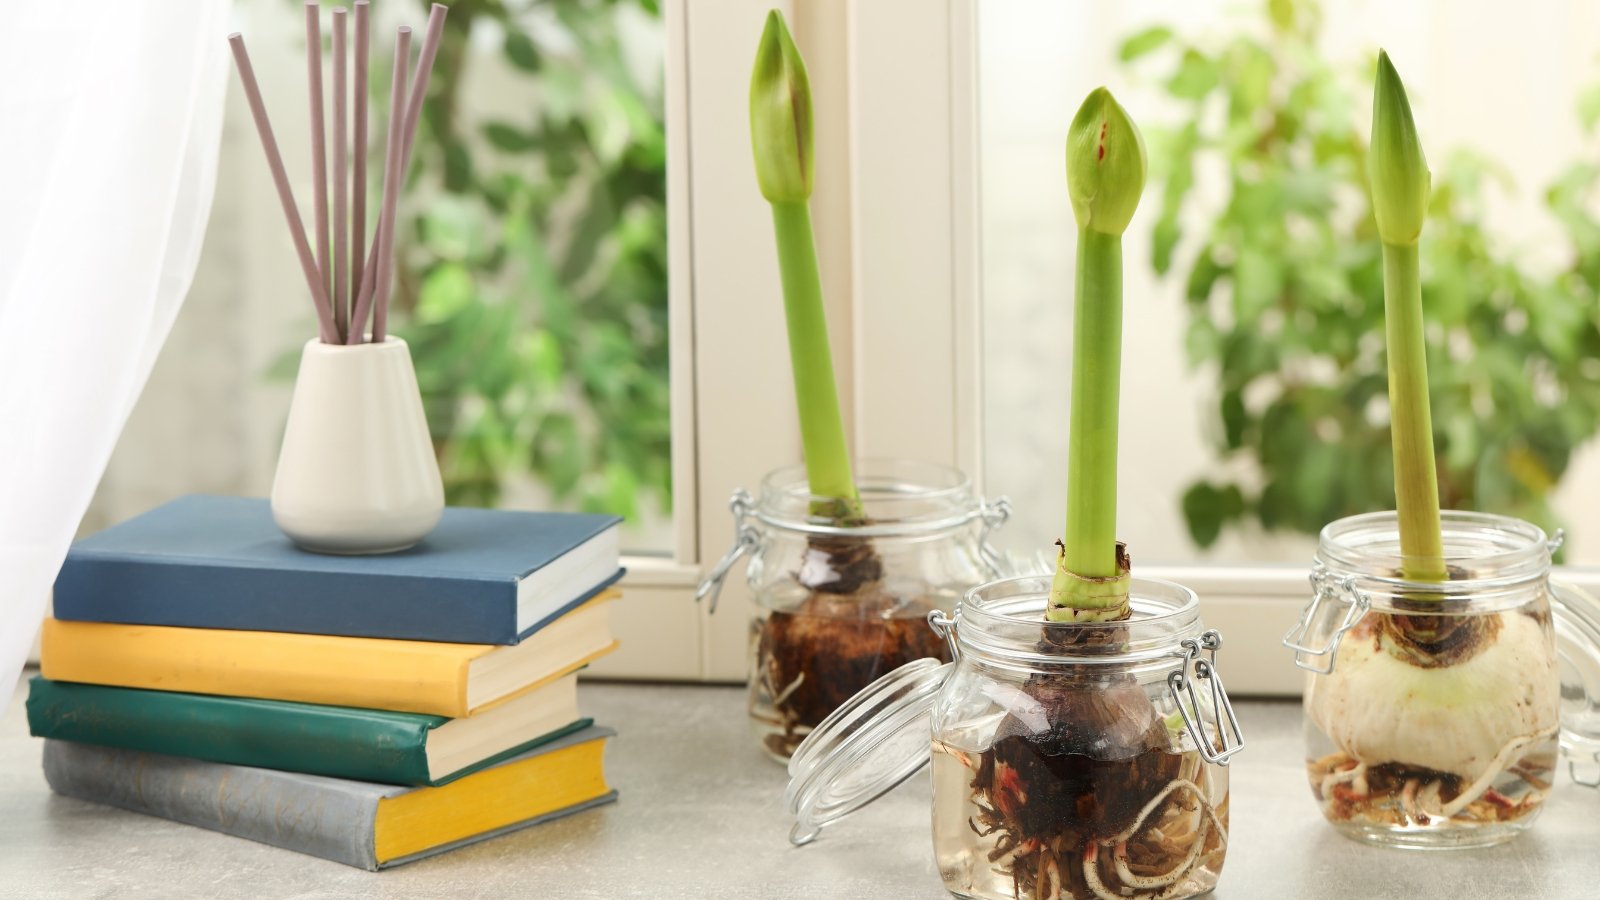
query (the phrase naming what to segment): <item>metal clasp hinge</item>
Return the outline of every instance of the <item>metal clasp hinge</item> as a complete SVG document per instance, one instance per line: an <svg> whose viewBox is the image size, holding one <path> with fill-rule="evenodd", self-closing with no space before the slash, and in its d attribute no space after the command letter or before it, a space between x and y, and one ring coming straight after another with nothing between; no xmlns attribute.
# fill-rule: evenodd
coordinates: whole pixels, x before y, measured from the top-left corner
<svg viewBox="0 0 1600 900"><path fill-rule="evenodd" d="M1198 639L1186 639L1179 644L1184 650L1183 661L1179 669L1168 676L1169 689L1181 715L1185 728L1206 761L1221 766L1227 766L1233 755L1243 749L1245 742L1234 710L1228 697L1216 665L1216 652L1221 646L1221 636L1214 630L1208 630ZM1205 733L1203 707L1194 686L1195 679L1206 681L1210 684L1211 705L1216 719L1216 743ZM1206 651L1206 658L1199 658L1202 651Z"/></svg>
<svg viewBox="0 0 1600 900"><path fill-rule="evenodd" d="M935 609L930 611L927 617L928 624L935 633L946 641L952 661L960 657L956 633L960 616L959 609L954 616L947 615L943 610Z"/></svg>
<svg viewBox="0 0 1600 900"><path fill-rule="evenodd" d="M696 602L710 596L709 612L715 612L723 583L730 570L742 556L754 549L758 543L757 528L747 520L754 506L753 497L743 488L734 491L730 499L729 506L735 523L734 543L697 587L695 594Z"/></svg>
<svg viewBox="0 0 1600 900"><path fill-rule="evenodd" d="M1318 674L1328 674L1333 671L1337 649L1344 636L1370 610L1370 601L1355 585L1355 577L1349 576L1337 580L1319 565L1310 574L1312 597L1302 612L1299 621L1283 636L1282 645L1295 652L1294 662L1297 667ZM1343 608L1335 626L1323 622L1323 617L1340 610L1340 604ZM1320 645L1311 644L1307 641L1320 634L1328 635ZM1326 667L1314 661L1326 656Z"/></svg>
<svg viewBox="0 0 1600 900"><path fill-rule="evenodd" d="M989 566L993 577L998 577L1009 570L1004 556L994 549L989 542L990 536L1007 522L1013 513L1012 505L1007 497L1002 496L992 503L985 501L979 513L983 523L978 536L978 550L983 562Z"/></svg>

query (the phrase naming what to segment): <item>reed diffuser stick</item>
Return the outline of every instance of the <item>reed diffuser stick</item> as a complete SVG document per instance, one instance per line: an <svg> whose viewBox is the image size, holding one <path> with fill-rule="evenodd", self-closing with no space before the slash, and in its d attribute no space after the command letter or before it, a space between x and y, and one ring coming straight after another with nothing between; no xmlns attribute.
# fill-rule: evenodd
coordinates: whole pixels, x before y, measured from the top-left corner
<svg viewBox="0 0 1600 900"><path fill-rule="evenodd" d="M232 53L262 145L300 263L314 302L322 341L326 343L338 343L337 335L327 294L305 233L281 157L242 35L236 32L228 36Z"/></svg>
<svg viewBox="0 0 1600 900"><path fill-rule="evenodd" d="M336 331L342 340L347 336L349 316L348 301L349 232L348 227L349 174L348 167L348 98L346 9L336 8L332 12L333 110L333 160L334 166L333 195L333 300Z"/></svg>
<svg viewBox="0 0 1600 900"><path fill-rule="evenodd" d="M307 48L307 63L311 126L313 181L313 221L316 244L315 253L321 282L326 286L330 280L331 270L329 228L329 206L327 192L327 162L324 105L323 99L320 6L316 0L308 0L304 7Z"/></svg>
<svg viewBox="0 0 1600 900"><path fill-rule="evenodd" d="M432 5L423 39L402 125L402 144L400 160L400 181L403 186L408 171L416 132L419 124L433 65L441 40L448 9L445 5L436 3ZM386 289L377 299L373 307L373 340L378 343L385 339L389 294ZM377 249L375 241L374 258Z"/></svg>
<svg viewBox="0 0 1600 900"><path fill-rule="evenodd" d="M413 80L407 105L402 134L402 177L408 171L415 137L420 121L432 70L441 41L448 9L444 4L434 3L431 8L419 55L416 76Z"/></svg>
<svg viewBox="0 0 1600 900"><path fill-rule="evenodd" d="M352 144L353 149L351 214L351 260L349 301L352 306L356 303L362 282L367 248L366 237L366 218L368 78L370 35L369 0L357 0L353 5L355 28Z"/></svg>
<svg viewBox="0 0 1600 900"><path fill-rule="evenodd" d="M375 237L375 257L369 260L369 267L353 318L351 331L346 343L354 344L362 342L361 334L375 305L387 292L391 278L389 268L392 258L392 244L393 222L400 184L403 102L405 95L411 36L411 28L402 25L398 30L390 100L390 110L385 148L383 182L379 221ZM374 333L372 341L382 340Z"/></svg>
<svg viewBox="0 0 1600 900"><path fill-rule="evenodd" d="M419 55L417 75L412 84L402 125L402 151L400 163L400 179L402 186L408 169L416 130L419 124L431 72L441 40L448 8L442 4L433 4ZM371 246L366 255L364 273L356 298L357 304L374 291L377 278L367 276L375 270L383 232L383 224L381 220ZM382 298L382 302L371 307L374 320L373 341L382 341L386 333L387 293Z"/></svg>

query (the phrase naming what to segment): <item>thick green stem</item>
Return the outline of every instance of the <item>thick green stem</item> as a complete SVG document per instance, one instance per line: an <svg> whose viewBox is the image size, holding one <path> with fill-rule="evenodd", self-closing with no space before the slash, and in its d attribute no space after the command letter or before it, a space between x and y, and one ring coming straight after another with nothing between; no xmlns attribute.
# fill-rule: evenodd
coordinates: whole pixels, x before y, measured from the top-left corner
<svg viewBox="0 0 1600 900"><path fill-rule="evenodd" d="M1391 426L1403 575L1409 580L1434 582L1447 580L1443 548L1426 364L1426 354L1417 245L1396 245L1384 242L1383 251Z"/></svg>
<svg viewBox="0 0 1600 900"><path fill-rule="evenodd" d="M854 481L838 400L808 205L805 201L772 202L797 405L799 412L807 474L812 495L839 501L832 510L813 510L834 519L852 520L861 518L859 498Z"/></svg>
<svg viewBox="0 0 1600 900"><path fill-rule="evenodd" d="M1082 620L1086 618L1120 618L1127 603L1127 581L1116 541L1117 460L1122 316L1122 261L1120 236L1080 227L1078 240L1065 537L1052 586L1049 617L1054 620Z"/></svg>

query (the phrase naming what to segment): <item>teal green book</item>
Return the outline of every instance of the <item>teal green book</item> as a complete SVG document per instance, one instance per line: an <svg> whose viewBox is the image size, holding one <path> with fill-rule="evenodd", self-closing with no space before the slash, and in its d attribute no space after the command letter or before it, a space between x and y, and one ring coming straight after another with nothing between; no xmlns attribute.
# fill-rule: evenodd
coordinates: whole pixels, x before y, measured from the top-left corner
<svg viewBox="0 0 1600 900"><path fill-rule="evenodd" d="M224 763L386 784L437 787L590 726L593 721L578 718L575 673L464 718L278 701L145 690L53 681L37 676L32 679L26 706L31 734L38 737Z"/></svg>

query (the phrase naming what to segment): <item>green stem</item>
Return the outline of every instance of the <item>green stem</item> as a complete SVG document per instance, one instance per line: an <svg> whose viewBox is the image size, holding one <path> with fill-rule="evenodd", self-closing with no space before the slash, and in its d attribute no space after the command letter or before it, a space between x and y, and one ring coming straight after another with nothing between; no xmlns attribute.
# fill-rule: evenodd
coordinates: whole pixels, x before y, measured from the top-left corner
<svg viewBox="0 0 1600 900"><path fill-rule="evenodd" d="M1385 321L1388 356L1391 426L1403 577L1415 581L1438 582L1447 580L1443 548L1426 364L1426 354L1417 245L1383 244L1383 255L1386 307Z"/></svg>
<svg viewBox="0 0 1600 900"><path fill-rule="evenodd" d="M799 412L807 475L812 495L841 501L831 510L821 511L831 519L859 520L861 512L844 432L834 377L819 273L808 206L805 201L772 202L796 399Z"/></svg>
<svg viewBox="0 0 1600 900"><path fill-rule="evenodd" d="M1078 237L1065 538L1051 590L1051 619L1084 619L1071 611L1111 610L1116 619L1127 600L1127 581L1119 564L1116 535L1117 463L1122 313L1122 260L1120 236L1080 227ZM1106 583L1085 579L1114 579Z"/></svg>

